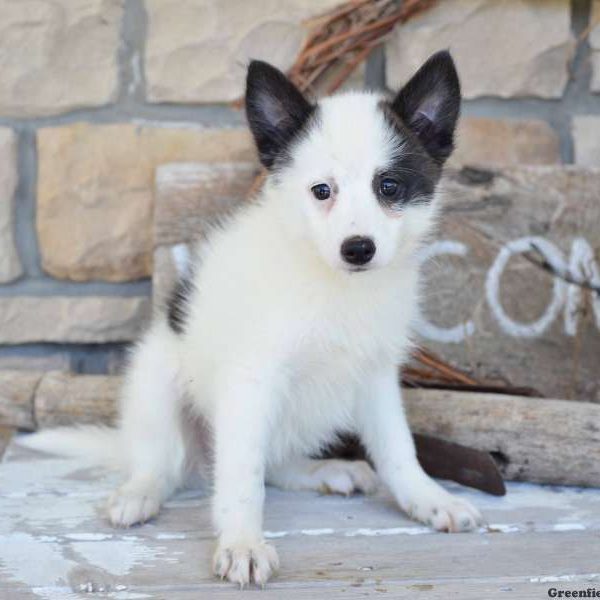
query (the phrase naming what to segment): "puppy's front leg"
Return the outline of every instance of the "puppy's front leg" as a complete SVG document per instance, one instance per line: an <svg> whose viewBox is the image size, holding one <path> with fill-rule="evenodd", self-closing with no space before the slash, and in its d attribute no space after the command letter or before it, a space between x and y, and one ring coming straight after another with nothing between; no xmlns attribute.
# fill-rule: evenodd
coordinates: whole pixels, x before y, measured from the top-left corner
<svg viewBox="0 0 600 600"><path fill-rule="evenodd" d="M452 495L439 485L424 472L417 459L414 443L404 412L398 378L397 367L390 367L375 375L370 379L367 391L361 400L359 417L363 440L375 464L377 472L390 489L402 509L412 517L433 527L438 530L455 532L471 530L483 522L478 510L468 502Z"/></svg>
<svg viewBox="0 0 600 600"><path fill-rule="evenodd" d="M263 524L264 482L269 418L272 407L273 391L269 381L245 372L228 373L225 384L221 386L216 401L214 424L215 442L215 458L213 516L219 538L213 564L215 574L243 586L251 582L264 585L278 565L278 559L274 548L263 541Z"/></svg>

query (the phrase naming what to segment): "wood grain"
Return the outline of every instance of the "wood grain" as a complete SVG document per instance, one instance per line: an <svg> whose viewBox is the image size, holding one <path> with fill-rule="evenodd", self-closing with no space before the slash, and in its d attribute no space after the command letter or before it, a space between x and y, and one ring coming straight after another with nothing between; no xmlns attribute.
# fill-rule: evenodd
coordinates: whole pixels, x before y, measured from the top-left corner
<svg viewBox="0 0 600 600"><path fill-rule="evenodd" d="M510 483L506 497L493 497L445 483L449 490L479 505L490 526L472 534L439 534L403 516L384 490L373 496L327 496L306 492L293 493L267 489L264 533L278 549L282 565L279 573L262 593L265 597L304 600L308 598L415 597L472 599L525 598L546 597L548 588L577 589L597 585L600 580L596 555L600 525L600 495L597 491ZM209 567L214 545L210 500L207 488L187 489L169 502L156 520L124 531L110 527L100 506L121 477L89 466L83 461L57 458L22 450L12 443L0 472L0 598L84 598L80 586L89 584L97 593L102 585L110 597L133 598L135 593L151 599L244 598L234 586L214 580Z"/></svg>
<svg viewBox="0 0 600 600"><path fill-rule="evenodd" d="M505 478L511 480L575 485L600 486L600 461L598 455L600 444L600 404L589 403L499 395L456 392L440 390L406 390L404 395L408 417L413 431L428 434L492 453Z"/></svg>

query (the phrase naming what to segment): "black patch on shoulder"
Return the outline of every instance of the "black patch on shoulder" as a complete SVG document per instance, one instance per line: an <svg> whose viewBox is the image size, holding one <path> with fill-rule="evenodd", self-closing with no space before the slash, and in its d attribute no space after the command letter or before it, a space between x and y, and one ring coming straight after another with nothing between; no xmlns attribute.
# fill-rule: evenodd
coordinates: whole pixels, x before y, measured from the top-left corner
<svg viewBox="0 0 600 600"><path fill-rule="evenodd" d="M178 281L171 293L167 302L166 308L167 316L167 320L170 327L176 334L181 334L184 332L189 312L189 300L194 290L194 286L190 277L186 277Z"/></svg>

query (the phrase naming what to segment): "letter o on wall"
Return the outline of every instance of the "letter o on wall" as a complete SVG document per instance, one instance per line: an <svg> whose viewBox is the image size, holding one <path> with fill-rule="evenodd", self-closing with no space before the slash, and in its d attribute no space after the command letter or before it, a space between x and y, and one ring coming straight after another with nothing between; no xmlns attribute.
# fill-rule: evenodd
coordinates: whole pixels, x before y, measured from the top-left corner
<svg viewBox="0 0 600 600"><path fill-rule="evenodd" d="M558 315L565 300L566 282L554 276L552 299L542 316L538 320L528 323L516 321L508 316L501 304L500 297L500 280L503 272L510 258L514 255L533 250L536 248L542 253L549 264L559 271L565 271L565 262L562 253L554 244L542 238L534 236L528 236L508 242L500 251L488 273L486 280L486 296L490 309L504 332L511 336L531 338L541 336Z"/></svg>

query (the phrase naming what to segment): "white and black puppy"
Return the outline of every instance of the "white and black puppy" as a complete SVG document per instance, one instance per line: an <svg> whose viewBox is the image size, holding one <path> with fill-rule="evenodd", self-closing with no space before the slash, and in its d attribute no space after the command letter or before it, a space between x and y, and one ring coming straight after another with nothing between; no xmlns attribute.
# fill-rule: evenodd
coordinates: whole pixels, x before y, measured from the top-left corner
<svg viewBox="0 0 600 600"><path fill-rule="evenodd" d="M392 100L375 93L349 92L310 103L280 71L260 61L251 62L247 75L246 112L260 158L269 173L260 196L199 245L191 280L179 287L168 310L157 319L134 351L123 394L119 429L48 432L32 438L29 446L65 452L111 454L126 471L127 480L109 500L108 511L113 524L125 526L148 520L183 482L190 465L197 465L199 449L190 430L201 422L211 442L210 463L214 486L214 522L219 538L214 560L214 573L239 584L266 582L278 565L277 552L263 538L263 507L265 482L288 489L329 489L335 492L372 491L380 478L406 513L438 530L461 531L473 529L482 521L479 512L467 502L451 495L424 473L419 464L402 405L397 368L406 358L419 295L419 262L414 255L435 225L442 165L451 153L460 104L459 79L448 51L433 55ZM365 444L378 475L364 462L311 459L343 430L357 433Z"/></svg>

